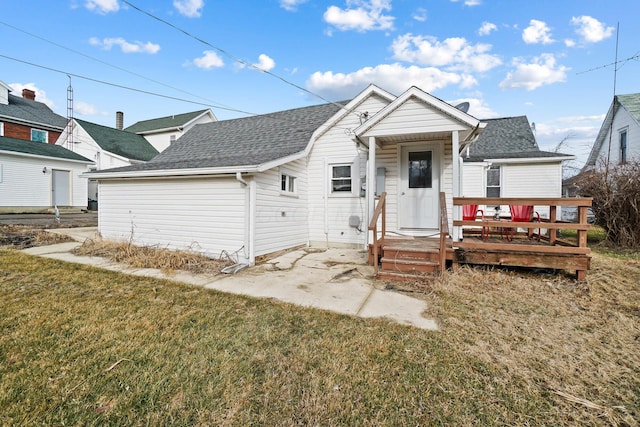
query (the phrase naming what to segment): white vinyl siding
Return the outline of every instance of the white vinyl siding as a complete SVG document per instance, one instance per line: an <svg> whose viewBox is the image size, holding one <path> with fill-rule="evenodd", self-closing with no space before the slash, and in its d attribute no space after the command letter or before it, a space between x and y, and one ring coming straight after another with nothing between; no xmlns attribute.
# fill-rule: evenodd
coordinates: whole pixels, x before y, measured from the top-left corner
<svg viewBox="0 0 640 427"><path fill-rule="evenodd" d="M411 134L443 132L449 132L455 130L465 131L468 129L452 118L415 99L409 99L367 132L367 136L389 136L407 134Z"/></svg>
<svg viewBox="0 0 640 427"><path fill-rule="evenodd" d="M130 166L131 162L127 159L113 154L102 149L84 129L77 124L74 128L73 143L69 142L67 137L66 130L58 139L56 143L86 158L95 162L95 166L97 170L107 169L126 166Z"/></svg>
<svg viewBox="0 0 640 427"><path fill-rule="evenodd" d="M137 245L152 245L181 250L189 249L213 257L218 257L222 254L238 254L238 260L245 263L248 258L247 225L247 215L246 202L248 189L234 178L208 178L99 181L99 231L105 239L130 240Z"/></svg>
<svg viewBox="0 0 640 427"><path fill-rule="evenodd" d="M34 158L16 155L0 154L0 162L2 170L2 180L0 180L0 205L5 208L12 207L20 207L47 208L52 207L52 169L70 171L71 202L73 207L86 208L88 198L87 179L79 176L87 170L87 164L72 162L50 158ZM43 173L43 167L47 167L47 172Z"/></svg>
<svg viewBox="0 0 640 427"><path fill-rule="evenodd" d="M360 197L360 177L365 176L367 154L366 150L358 150L352 137L344 129L354 129L360 125L360 117L356 114L347 114L316 141L309 158L308 165L309 217L309 239L312 245L364 245L365 236L355 228L349 226L349 216L358 216L361 220L361 229L366 227L366 199ZM342 197L338 197L331 194L330 180L330 164L348 164L350 163L357 166L351 170L355 174L353 181L355 187L351 193ZM357 111L368 111L370 117L386 106L389 102L377 96L372 96L356 107Z"/></svg>
<svg viewBox="0 0 640 427"><path fill-rule="evenodd" d="M305 164L305 159L286 164L286 168L275 168L257 175L255 179L256 185L255 228L255 256L263 255L297 246L308 244L308 218ZM284 170L290 176L296 176L295 184L297 188L295 197L281 191L281 174Z"/></svg>
<svg viewBox="0 0 640 427"><path fill-rule="evenodd" d="M605 162L609 153L609 147L610 135L612 131L610 155L610 164L615 165L621 163L620 134L623 130L627 132L626 139L627 148L626 153L626 161L629 162L636 160L640 160L640 124L630 115L626 109L620 108L616 114L612 125L605 137L596 162L596 166L601 166L600 163Z"/></svg>
<svg viewBox="0 0 640 427"><path fill-rule="evenodd" d="M538 197L557 198L561 197L562 179L562 168L560 162L556 163L524 164L510 164L502 165L502 177L503 181L502 194L503 197L530 197L534 198ZM536 206L535 209L543 218L549 218L549 208L545 206Z"/></svg>

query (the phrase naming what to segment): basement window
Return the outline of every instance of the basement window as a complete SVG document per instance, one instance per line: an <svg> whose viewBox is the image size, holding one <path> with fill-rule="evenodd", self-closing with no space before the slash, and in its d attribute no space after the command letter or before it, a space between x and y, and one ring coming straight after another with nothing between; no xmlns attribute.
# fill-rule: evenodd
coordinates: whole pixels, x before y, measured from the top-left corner
<svg viewBox="0 0 640 427"><path fill-rule="evenodd" d="M36 129L31 129L31 141L38 142L47 143L48 141L48 132L42 130Z"/></svg>

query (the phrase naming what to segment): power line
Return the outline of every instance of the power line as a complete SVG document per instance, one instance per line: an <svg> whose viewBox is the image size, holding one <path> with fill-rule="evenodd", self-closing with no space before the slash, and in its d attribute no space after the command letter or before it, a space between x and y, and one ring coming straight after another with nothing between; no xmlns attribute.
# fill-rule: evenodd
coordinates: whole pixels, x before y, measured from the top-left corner
<svg viewBox="0 0 640 427"><path fill-rule="evenodd" d="M234 111L234 108L226 105L187 91L178 88L143 75L126 69L94 57L60 44L53 41L29 32L2 21L0 21L1 24L27 35L73 53L102 64L127 73L143 79L177 91L182 92L200 99L204 100L213 104L218 105L222 108L226 107Z"/></svg>
<svg viewBox="0 0 640 427"><path fill-rule="evenodd" d="M187 31L157 16L138 7L127 0L120 0L124 3L141 13L168 26L201 43L217 51L242 65L264 73L269 75L308 94L320 99L328 103L338 106L342 109L345 109L344 105L328 100L320 95L309 90L295 83L290 81L283 77L249 62L237 57L229 52L199 37L194 35Z"/></svg>
<svg viewBox="0 0 640 427"><path fill-rule="evenodd" d="M231 111L249 115L256 115L258 114L230 107L224 107L217 105L213 105L200 102L177 97L166 95L131 87L105 81L58 69L38 64L1 54L0 57L28 65L54 72L67 75L94 82L131 91L137 92L149 95L198 105Z"/></svg>
<svg viewBox="0 0 640 427"><path fill-rule="evenodd" d="M618 64L625 64L632 60L638 60L640 57L640 52L639 52L634 55L628 58L621 60L617 60L614 62L596 67L583 71L576 73L576 75L578 75L594 71L612 66L616 66L616 69Z"/></svg>

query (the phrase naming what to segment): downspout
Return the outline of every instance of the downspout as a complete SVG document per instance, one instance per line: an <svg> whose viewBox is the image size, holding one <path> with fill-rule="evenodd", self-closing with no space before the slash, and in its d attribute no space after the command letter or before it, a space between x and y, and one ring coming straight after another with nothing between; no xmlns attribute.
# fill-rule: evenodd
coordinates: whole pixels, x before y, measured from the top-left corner
<svg viewBox="0 0 640 427"><path fill-rule="evenodd" d="M235 176L237 181L248 190L245 194L245 212L248 217L245 223L245 231L246 257L249 264L252 265L255 263L254 240L254 235L253 231L255 228L255 216L253 200L255 200L255 184L253 180L247 181L242 177L242 173L238 171Z"/></svg>

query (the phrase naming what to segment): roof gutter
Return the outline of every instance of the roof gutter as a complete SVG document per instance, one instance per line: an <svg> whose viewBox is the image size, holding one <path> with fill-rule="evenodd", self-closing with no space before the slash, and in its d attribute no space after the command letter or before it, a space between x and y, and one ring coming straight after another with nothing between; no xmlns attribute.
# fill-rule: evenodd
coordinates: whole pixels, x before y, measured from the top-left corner
<svg viewBox="0 0 640 427"><path fill-rule="evenodd" d="M258 166L242 166L240 167L220 167L216 168L162 169L149 170L127 171L107 171L109 170L91 172L83 174L83 177L94 179L114 179L137 178L183 177L217 176L235 174L240 172L247 173L258 172Z"/></svg>

